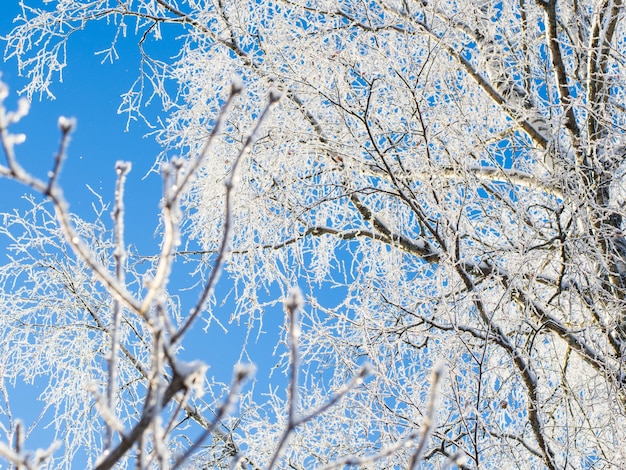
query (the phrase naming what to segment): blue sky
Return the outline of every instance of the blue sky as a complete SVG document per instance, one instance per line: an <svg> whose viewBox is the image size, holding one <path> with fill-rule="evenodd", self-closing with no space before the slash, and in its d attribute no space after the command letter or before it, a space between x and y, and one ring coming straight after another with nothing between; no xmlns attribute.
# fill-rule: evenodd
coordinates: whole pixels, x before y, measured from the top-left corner
<svg viewBox="0 0 626 470"><path fill-rule="evenodd" d="M78 32L68 46L68 64L63 73L63 82L51 86L56 99L34 97L30 113L15 129L27 134L27 141L17 149L23 165L32 172L41 175L48 171L59 141L57 118L61 115L76 117L78 121L61 178L61 183L74 211L86 217L93 197L87 184L107 199L113 192L115 172L114 165L117 160L133 160L133 170L129 177L129 184L134 188L140 188L142 198L132 197L127 202L130 218L154 227L157 215L145 210L147 205L157 207L160 184L159 176L154 173L145 178L160 148L152 138L143 138L150 128L140 122L133 122L129 132L125 132L126 117L117 113L121 93L127 90L136 76L138 57L132 38L121 43L120 60L113 64L107 63L101 64L101 58L94 55L94 51L106 47L114 31L98 25L91 25L87 30ZM16 102L18 92L27 81L18 75L17 62L13 59L1 64L2 78L11 88L9 107ZM12 27L12 19L20 12L17 0L9 0L3 4L3 15L0 19L0 34L5 35Z"/></svg>

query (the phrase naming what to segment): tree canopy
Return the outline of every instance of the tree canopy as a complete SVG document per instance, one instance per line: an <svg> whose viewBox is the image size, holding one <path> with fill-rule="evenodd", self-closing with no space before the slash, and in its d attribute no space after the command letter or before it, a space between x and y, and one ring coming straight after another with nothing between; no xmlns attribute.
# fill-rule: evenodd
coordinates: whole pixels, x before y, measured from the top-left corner
<svg viewBox="0 0 626 470"><path fill-rule="evenodd" d="M9 379L39 367L51 384L41 399L54 410L56 433L66 443L45 461L68 466L79 452L93 464L183 465L182 455L195 466L250 468L416 467L505 468L616 468L626 466L626 379L623 368L626 340L626 240L623 233L626 102L626 30L622 0L577 1L283 0L69 0L38 3L23 0L22 12L6 39L5 59L15 58L28 80L24 96L52 95L75 33L95 22L107 22L112 42L104 57L116 58L118 37L134 36L142 63L119 108L130 117L150 120L165 151L154 163L164 176L160 251L146 269L124 244L122 219L115 219L114 229L67 214L54 169L48 181L36 180L21 168L9 126L21 114L0 113L0 130L6 156L0 175L20 181L48 198L52 206L35 202L29 213L4 214L2 234L12 240L12 257L0 270L3 339L2 372ZM239 367L232 385L214 389L215 402L203 401L197 391L205 378L205 364L180 362L175 357L189 330L202 327L223 295L213 288L222 267L230 280L235 304L230 320L258 328L268 304L284 300L287 320L276 346L289 379L286 393L246 394ZM200 299L189 309L167 285L172 264L185 261L201 276ZM14 421L2 422L3 457L21 463ZM31 335L51 344L72 344L45 357L26 340ZM176 37L181 47L176 57L161 57L155 44ZM115 215L123 213L123 178L129 166L120 163ZM192 441L183 423L206 430L202 441ZM64 118L59 123L64 142L73 124ZM159 106L156 120L145 112ZM238 412L225 405L239 399Z"/></svg>

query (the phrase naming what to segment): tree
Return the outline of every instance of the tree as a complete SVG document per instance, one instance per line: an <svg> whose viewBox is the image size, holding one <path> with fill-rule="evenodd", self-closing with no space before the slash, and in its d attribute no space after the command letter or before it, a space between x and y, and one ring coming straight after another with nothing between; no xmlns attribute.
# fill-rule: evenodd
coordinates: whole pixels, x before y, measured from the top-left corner
<svg viewBox="0 0 626 470"><path fill-rule="evenodd" d="M433 468L465 455L464 467L624 467L625 380L622 368L625 340L626 241L623 234L624 88L624 8L621 1L569 2L550 0L490 2L300 1L102 1L87 3L71 0L40 9L26 8L7 40L6 58L15 57L30 80L26 95L50 92L54 75L64 68L63 50L73 33L91 21L109 20L113 31L124 32L132 20L143 59L137 80L124 97L121 109L133 117L142 116L144 104L157 94L168 117L160 128L159 141L185 155L200 155L208 137L205 123L214 119L227 95L221 84L239 75L245 90L215 142L213 157L202 165L182 204L190 218L182 233L203 248L178 250L180 255L220 257L224 226L213 221L230 220L233 235L226 269L235 284L237 309L232 318L257 321L263 314L262 292L285 291L296 283L304 285L309 306L302 313L299 395L304 409L317 409L332 392L358 375L363 362L372 364L372 378L293 433L280 465L304 468L327 465L347 454L353 459L394 449L375 465L407 466L416 447L396 445L414 440L429 411L427 379L434 362L445 362L449 377L441 385L435 430L421 457ZM274 394L264 406L245 398L242 418L229 436L244 449L248 465L267 465L283 427L289 400ZM249 154L238 157L253 124L264 109L264 91L272 85L285 96L266 119ZM149 53L147 45L172 26L185 38L178 58L168 60ZM239 165L240 186L232 199L232 218L222 202L234 165ZM328 297L331 287L342 296L338 302ZM221 455L213 446L205 459Z"/></svg>

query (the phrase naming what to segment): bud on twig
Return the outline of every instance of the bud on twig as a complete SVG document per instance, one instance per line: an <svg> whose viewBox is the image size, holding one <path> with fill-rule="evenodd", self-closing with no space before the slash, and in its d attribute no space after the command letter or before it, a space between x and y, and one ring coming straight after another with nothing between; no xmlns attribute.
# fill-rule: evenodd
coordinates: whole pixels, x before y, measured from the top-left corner
<svg viewBox="0 0 626 470"><path fill-rule="evenodd" d="M60 116L58 119L58 126L61 131L63 134L67 134L71 132L75 129L76 123L76 119L72 117L73 118L69 118L64 116Z"/></svg>

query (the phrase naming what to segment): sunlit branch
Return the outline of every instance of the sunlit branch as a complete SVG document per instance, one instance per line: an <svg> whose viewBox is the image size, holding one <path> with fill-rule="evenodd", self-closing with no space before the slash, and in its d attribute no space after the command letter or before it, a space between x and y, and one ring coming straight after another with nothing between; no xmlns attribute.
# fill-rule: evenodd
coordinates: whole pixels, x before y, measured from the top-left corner
<svg viewBox="0 0 626 470"><path fill-rule="evenodd" d="M112 216L114 222L115 246L114 254L116 277L121 286L125 284L126 261L126 248L124 240L124 217L125 213L124 196L126 177L131 168L131 164L127 162L117 162L116 166L117 178L114 202L114 208ZM111 414L115 416L116 409L117 377L118 354L120 342L120 328L123 306L119 300L114 299L113 310L110 332L111 345L109 354L108 365L107 394L106 406ZM107 425L104 448L107 449L111 446L113 430L111 426Z"/></svg>
<svg viewBox="0 0 626 470"><path fill-rule="evenodd" d="M61 140L59 149L54 160L54 166L49 176L48 184L44 194L49 195L52 189L56 185L56 181L60 173L62 163L65 156L67 147L69 143L71 133L75 125L74 120L63 117L59 118L59 127L61 131Z"/></svg>
<svg viewBox="0 0 626 470"><path fill-rule="evenodd" d="M417 253L429 262L438 262L440 254L431 246L429 242L424 239L417 243L413 242L402 236L392 232L380 218L376 217L372 212L356 195L351 195L350 200L365 220L370 222L376 230L380 232L392 245L397 245L410 252Z"/></svg>
<svg viewBox="0 0 626 470"><path fill-rule="evenodd" d="M429 400L426 411L426 415L423 421L418 445L415 451L412 453L408 468L412 470L416 468L420 460L430 436L436 426L436 408L438 388L443 372L443 366L439 365L433 370L431 378L431 388Z"/></svg>
<svg viewBox="0 0 626 470"><path fill-rule="evenodd" d="M163 200L161 212L164 228L161 244L161 249L158 259L158 263L153 278L148 280L146 284L147 291L141 303L139 312L141 316L146 317L151 306L159 291L165 288L169 279L173 258L173 254L179 235L179 228L178 199L174 200L170 199L170 192L171 185L175 185L180 171L180 167L173 164L163 169Z"/></svg>
<svg viewBox="0 0 626 470"><path fill-rule="evenodd" d="M298 377L299 365L299 346L300 328L299 311L302 307L303 301L302 294L299 289L295 288L289 294L288 298L284 300L284 305L286 313L286 320L288 332L289 356L289 365L290 369L288 391L288 409L286 426L276 446L275 450L268 463L267 470L271 470L276 464L290 435L297 425L297 420L296 415L298 403L298 390L299 382Z"/></svg>
<svg viewBox="0 0 626 470"><path fill-rule="evenodd" d="M171 343L175 344L185 333L201 312L206 302L216 283L226 256L231 235L232 200L233 192L238 180L238 169L245 155L250 152L257 136L258 131L273 105L279 101L281 95L275 90L271 90L269 96L268 102L258 118L254 128L248 136L244 144L241 148L232 165L230 175L225 184L225 203L223 228L223 232L217 256L212 270L206 283L200 298L183 324L175 334L171 337Z"/></svg>

